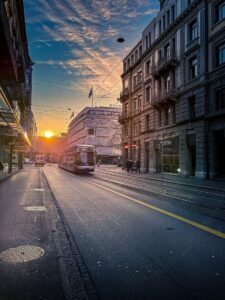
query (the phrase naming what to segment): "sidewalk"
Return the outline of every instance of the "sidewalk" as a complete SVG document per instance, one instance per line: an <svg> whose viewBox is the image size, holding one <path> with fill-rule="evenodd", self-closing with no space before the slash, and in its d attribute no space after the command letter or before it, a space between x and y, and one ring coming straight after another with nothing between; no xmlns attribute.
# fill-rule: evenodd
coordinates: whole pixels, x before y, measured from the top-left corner
<svg viewBox="0 0 225 300"><path fill-rule="evenodd" d="M64 295L61 277L58 262L58 255L54 240L54 236L51 217L51 203L47 193L48 187L38 169L26 168L8 178L0 183L0 203L1 207L0 214L0 299L13 300L34 300L43 299L47 300L64 299Z"/></svg>
<svg viewBox="0 0 225 300"><path fill-rule="evenodd" d="M121 174L124 176L139 178L141 178L154 181L159 181L186 186L203 188L204 189L221 191L225 192L225 181L215 180L205 180L188 177L182 177L178 175L174 174L162 174L158 173L154 174L142 173L137 173L135 172L129 173L124 169L123 171L121 167L118 167L114 165L101 165L100 167L96 167L96 171L105 171L109 173Z"/></svg>

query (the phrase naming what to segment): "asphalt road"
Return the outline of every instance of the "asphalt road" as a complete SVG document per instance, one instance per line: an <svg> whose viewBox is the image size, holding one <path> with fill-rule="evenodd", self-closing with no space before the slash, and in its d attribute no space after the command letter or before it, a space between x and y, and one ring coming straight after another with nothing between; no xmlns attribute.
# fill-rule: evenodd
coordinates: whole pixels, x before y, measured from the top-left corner
<svg viewBox="0 0 225 300"><path fill-rule="evenodd" d="M113 184L99 179L99 175L80 176L69 173L54 166L45 166L43 169L48 181L73 235L85 263L95 284L96 288L101 299L217 299L224 299L225 291L225 223L219 218L213 217L193 208L189 210L187 206L178 205L172 201L168 201L169 196L159 192L149 196ZM173 192L170 187L171 198L178 190L174 187ZM223 196L219 195L219 200L222 204ZM190 193L182 194L183 199ZM200 201L204 201L203 193Z"/></svg>

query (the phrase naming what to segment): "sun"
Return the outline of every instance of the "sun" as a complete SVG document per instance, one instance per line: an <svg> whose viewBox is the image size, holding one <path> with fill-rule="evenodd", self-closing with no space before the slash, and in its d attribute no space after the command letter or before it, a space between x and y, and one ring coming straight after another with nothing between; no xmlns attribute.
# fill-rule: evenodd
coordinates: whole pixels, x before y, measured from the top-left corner
<svg viewBox="0 0 225 300"><path fill-rule="evenodd" d="M44 137L49 138L53 137L54 135L53 131L49 130L45 130L47 131L44 131Z"/></svg>

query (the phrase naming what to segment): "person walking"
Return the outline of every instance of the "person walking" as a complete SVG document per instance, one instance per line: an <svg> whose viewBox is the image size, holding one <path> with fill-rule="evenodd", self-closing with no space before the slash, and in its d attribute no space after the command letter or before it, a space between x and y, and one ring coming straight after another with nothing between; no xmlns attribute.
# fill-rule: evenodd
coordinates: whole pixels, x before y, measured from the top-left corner
<svg viewBox="0 0 225 300"><path fill-rule="evenodd" d="M128 173L129 173L130 167L130 162L127 158L126 163L126 168Z"/></svg>
<svg viewBox="0 0 225 300"><path fill-rule="evenodd" d="M140 173L140 161L138 159L136 162L136 174L137 172Z"/></svg>

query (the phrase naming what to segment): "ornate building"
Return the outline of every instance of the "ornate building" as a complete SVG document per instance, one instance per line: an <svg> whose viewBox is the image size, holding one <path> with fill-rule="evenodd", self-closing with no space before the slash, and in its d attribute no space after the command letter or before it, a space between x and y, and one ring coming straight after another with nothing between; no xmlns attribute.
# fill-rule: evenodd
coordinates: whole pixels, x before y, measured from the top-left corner
<svg viewBox="0 0 225 300"><path fill-rule="evenodd" d="M121 149L121 127L118 122L118 118L121 112L121 108L115 107L86 107L76 116L74 118L69 125L67 143L68 148L78 144L87 144L95 146L97 156L97 160L101 160L102 163L116 163L121 157L122 152Z"/></svg>
<svg viewBox="0 0 225 300"><path fill-rule="evenodd" d="M123 87L120 97L122 105L122 114L119 119L122 127L123 160L129 158L134 160L139 159L141 163L141 171L153 173L160 172L175 173L185 176L195 176L199 178L211 177L225 174L225 161L224 157L225 149L224 133L225 129L225 45L225 1L181 0L165 0L160 2L160 11L143 32L141 40L123 60L124 71L122 75Z"/></svg>

